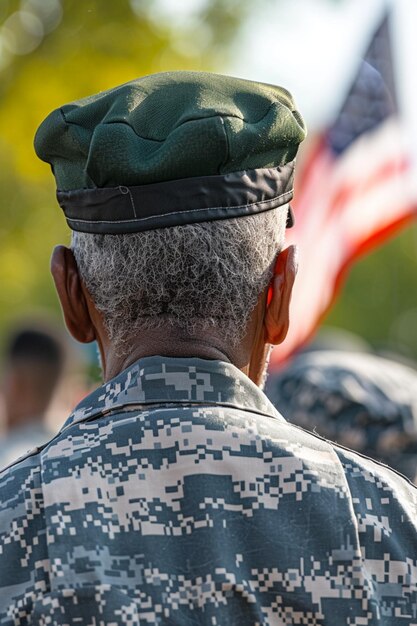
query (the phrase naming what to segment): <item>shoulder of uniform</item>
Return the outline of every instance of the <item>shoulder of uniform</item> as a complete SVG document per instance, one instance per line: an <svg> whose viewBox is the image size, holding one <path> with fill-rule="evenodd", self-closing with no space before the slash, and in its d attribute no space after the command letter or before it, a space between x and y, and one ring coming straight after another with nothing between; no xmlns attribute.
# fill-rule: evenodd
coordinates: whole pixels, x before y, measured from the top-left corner
<svg viewBox="0 0 417 626"><path fill-rule="evenodd" d="M0 490L4 484L8 484L18 476L21 477L25 474L32 474L40 465L40 461L39 454L45 446L38 446L33 448L6 466L0 469Z"/></svg>

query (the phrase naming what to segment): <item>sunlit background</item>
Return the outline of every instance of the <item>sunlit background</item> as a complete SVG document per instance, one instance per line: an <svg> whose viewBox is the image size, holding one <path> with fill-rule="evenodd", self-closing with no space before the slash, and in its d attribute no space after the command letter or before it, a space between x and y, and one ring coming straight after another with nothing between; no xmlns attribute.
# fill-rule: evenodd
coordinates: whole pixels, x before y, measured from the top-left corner
<svg viewBox="0 0 417 626"><path fill-rule="evenodd" d="M22 318L48 316L59 321L60 314L49 273L49 260L52 247L58 243L69 243L69 231L54 197L55 187L49 168L35 157L32 145L36 127L54 107L145 74L172 69L193 69L214 71L284 85L294 93L300 109L306 118L311 136L330 123L345 95L380 14L386 4L383 0L226 0L123 0L114 1L94 0L0 0L0 175L1 197L0 250L0 338L4 342L11 324ZM378 351L394 353L404 359L417 360L417 229L413 225L357 263L352 270L335 305L325 320L325 326L347 330ZM416 95L410 25L417 22L416 7L408 0L398 0L395 22L398 91L409 130L410 145L417 144Z"/></svg>

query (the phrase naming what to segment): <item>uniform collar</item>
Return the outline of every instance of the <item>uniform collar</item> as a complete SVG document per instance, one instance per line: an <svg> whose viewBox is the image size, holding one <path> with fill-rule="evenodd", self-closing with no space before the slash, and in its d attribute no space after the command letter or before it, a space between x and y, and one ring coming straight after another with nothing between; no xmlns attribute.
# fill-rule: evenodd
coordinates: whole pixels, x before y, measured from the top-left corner
<svg viewBox="0 0 417 626"><path fill-rule="evenodd" d="M284 420L260 389L244 374L230 363L214 360L208 360L197 358L174 358L154 356L140 359L114 378L97 389L80 402L64 424L62 431L77 422L92 419L124 407L145 406L163 404L203 404L228 406L261 414Z"/></svg>

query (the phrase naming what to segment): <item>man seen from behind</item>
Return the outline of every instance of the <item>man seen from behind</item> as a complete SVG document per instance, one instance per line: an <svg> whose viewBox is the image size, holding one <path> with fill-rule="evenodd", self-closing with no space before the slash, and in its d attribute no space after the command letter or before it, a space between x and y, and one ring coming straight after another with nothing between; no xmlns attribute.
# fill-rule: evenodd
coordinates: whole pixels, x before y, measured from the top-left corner
<svg viewBox="0 0 417 626"><path fill-rule="evenodd" d="M285 227L293 222L288 203L292 196L294 160L306 129L289 93L280 87L198 72L173 72L142 78L56 110L41 125L34 143L39 156L51 164L57 183L59 202L73 231L71 248L59 246L53 251L52 271L67 326L78 342L98 342L105 383L80 403L53 441L2 473L0 482L0 624L52 623L56 624L205 625L416 625L417 563L416 489L393 471L287 423L260 391L271 347L286 338L289 303L297 266L295 249L284 245Z"/></svg>

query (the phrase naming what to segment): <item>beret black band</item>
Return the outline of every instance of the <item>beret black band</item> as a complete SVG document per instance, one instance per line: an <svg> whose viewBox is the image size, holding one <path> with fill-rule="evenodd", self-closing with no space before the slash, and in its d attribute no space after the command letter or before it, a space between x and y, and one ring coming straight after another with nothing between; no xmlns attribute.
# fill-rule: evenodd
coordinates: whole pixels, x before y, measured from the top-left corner
<svg viewBox="0 0 417 626"><path fill-rule="evenodd" d="M214 175L189 178L139 186L129 186L107 187L66 191L57 190L57 199L65 214L67 222L72 230L89 233L106 234L117 234L130 233L194 223L218 220L251 215L273 209L289 203L293 196L293 179L295 162L292 161L282 166L247 170L220 175ZM288 214L287 227L293 226L293 217L291 209Z"/></svg>

